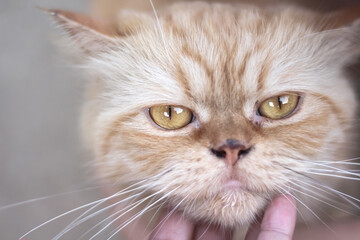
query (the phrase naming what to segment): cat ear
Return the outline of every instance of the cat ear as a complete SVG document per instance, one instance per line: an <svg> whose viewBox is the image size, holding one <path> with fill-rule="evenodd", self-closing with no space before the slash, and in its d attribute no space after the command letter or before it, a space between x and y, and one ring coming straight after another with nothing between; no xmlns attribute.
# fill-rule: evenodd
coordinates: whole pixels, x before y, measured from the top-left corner
<svg viewBox="0 0 360 240"><path fill-rule="evenodd" d="M69 11L62 10L44 9L40 8L51 15L57 24L65 33L66 37L75 47L79 49L84 53L92 56L107 51L115 46L117 41L121 36L121 35L117 30L116 26L108 22L85 15Z"/></svg>
<svg viewBox="0 0 360 240"><path fill-rule="evenodd" d="M360 21L360 5L356 6L355 6L348 8L346 8L336 12L334 12L330 18L331 28L338 28L352 25L354 23Z"/></svg>
<svg viewBox="0 0 360 240"><path fill-rule="evenodd" d="M322 30L327 37L323 39L324 41L322 47L327 50L328 56L334 56L335 57L329 57L328 60L339 63L343 66L349 64L356 62L359 56L360 52L360 5L358 6L354 6L350 8L346 8L339 11L333 13L327 16L327 22ZM342 56L341 58L335 56Z"/></svg>

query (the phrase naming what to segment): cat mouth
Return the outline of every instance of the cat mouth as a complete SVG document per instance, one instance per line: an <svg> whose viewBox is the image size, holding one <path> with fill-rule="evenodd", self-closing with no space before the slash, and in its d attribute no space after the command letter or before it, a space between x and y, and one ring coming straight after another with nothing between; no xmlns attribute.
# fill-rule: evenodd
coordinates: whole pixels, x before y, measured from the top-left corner
<svg viewBox="0 0 360 240"><path fill-rule="evenodd" d="M230 179L226 181L225 182L222 187L222 190L225 191L243 191L244 189L244 185L240 180L236 179Z"/></svg>
<svg viewBox="0 0 360 240"><path fill-rule="evenodd" d="M247 181L244 177L236 175L233 172L231 175L224 178L223 181L221 181L219 188L218 194L222 195L223 194L234 194L238 193L251 192L249 188L248 189Z"/></svg>
<svg viewBox="0 0 360 240"><path fill-rule="evenodd" d="M231 175L233 176L224 179L220 185L219 189L218 194L239 193L245 193L260 194L257 190L249 188L249 187L247 184L247 179L239 176L237 176Z"/></svg>
<svg viewBox="0 0 360 240"><path fill-rule="evenodd" d="M247 184L246 178L245 180L243 176L239 176L233 169L230 169L230 170L227 175L228 176L224 176L221 182L220 187L220 192L240 192L247 191Z"/></svg>

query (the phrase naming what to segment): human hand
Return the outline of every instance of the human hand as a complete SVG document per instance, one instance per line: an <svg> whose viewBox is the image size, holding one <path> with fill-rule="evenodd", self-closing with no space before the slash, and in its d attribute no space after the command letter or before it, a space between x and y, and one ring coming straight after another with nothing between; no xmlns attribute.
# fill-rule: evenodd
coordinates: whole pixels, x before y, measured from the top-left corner
<svg viewBox="0 0 360 240"><path fill-rule="evenodd" d="M296 218L296 204L293 198L287 195L288 196L281 195L272 200L272 202L268 205L261 223L256 223L252 224L246 236L246 240L291 240L293 236L295 228Z"/></svg>
<svg viewBox="0 0 360 240"><path fill-rule="evenodd" d="M284 196L282 195L277 197L268 205L261 223L256 223L252 224L246 236L246 240L291 240L293 235L296 221L296 212L295 201L289 196ZM233 236L232 230L222 230L214 226L198 225L192 221L183 217L180 213L173 213L168 217L169 212L165 212L160 216L159 221L158 228L154 230L153 234L150 238L150 240L188 240L201 238L203 240L230 240Z"/></svg>

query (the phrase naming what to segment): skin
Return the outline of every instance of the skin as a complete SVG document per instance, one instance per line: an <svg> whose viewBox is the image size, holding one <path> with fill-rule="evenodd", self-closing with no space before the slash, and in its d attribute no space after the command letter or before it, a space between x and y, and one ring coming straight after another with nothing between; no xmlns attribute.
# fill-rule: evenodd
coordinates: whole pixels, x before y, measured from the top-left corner
<svg viewBox="0 0 360 240"><path fill-rule="evenodd" d="M296 207L294 199L289 196L278 196L269 204L261 221L252 224L246 236L245 240L290 240L313 239L319 239L336 240L341 239L352 240L356 240L360 234L360 220L356 219L348 220L331 224L328 226L334 231L330 231L325 225L316 225L311 227L307 226L299 226L295 232L296 214ZM214 226L209 226L202 224L198 224L188 219L186 219L179 213L173 213L159 228L155 230L153 235L148 239L157 240L189 240L201 238L203 240L229 240L233 237L231 231L222 231ZM169 212L163 212L158 221L160 223L167 216Z"/></svg>
<svg viewBox="0 0 360 240"><path fill-rule="evenodd" d="M262 218L252 224L247 232L245 240L296 240L311 239L316 240L320 239L333 240L357 240L360 235L360 219L351 219L330 223L326 227L324 224L302 225L297 226L295 231L296 217L296 204L294 199L289 196L278 196L269 204ZM121 232L126 239L170 240L229 240L233 239L233 233L231 230L223 231L217 227L206 224L201 224L184 217L182 213L178 212L171 213L171 209L162 212L156 223L157 228L149 232L148 225L146 222L138 221L135 226L126 228ZM118 221L120 225L133 216L131 214L125 216ZM145 231L134 231L134 229L148 229Z"/></svg>
<svg viewBox="0 0 360 240"><path fill-rule="evenodd" d="M261 221L257 223L252 224L246 236L245 240L291 240L293 236L296 222L296 208L295 201L289 196L278 196L269 204ZM156 230L150 239L159 240L184 240L199 239L200 237L204 240L232 240L232 234L231 230L222 230L213 226L201 225L203 224L198 225L192 221L183 217L180 213L174 213ZM160 222L167 217L168 212L163 212L158 221Z"/></svg>

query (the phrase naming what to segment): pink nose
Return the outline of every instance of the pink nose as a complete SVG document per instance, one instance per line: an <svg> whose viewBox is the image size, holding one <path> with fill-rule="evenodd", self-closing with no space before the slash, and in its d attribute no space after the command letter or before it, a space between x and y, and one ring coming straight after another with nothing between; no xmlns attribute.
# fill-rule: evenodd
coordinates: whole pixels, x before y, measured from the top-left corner
<svg viewBox="0 0 360 240"><path fill-rule="evenodd" d="M225 144L224 144L217 148L212 148L211 151L214 155L221 159L223 159L228 166L234 166L240 158L246 155L251 149L250 147L247 147L239 142L239 141L231 139L227 139Z"/></svg>

